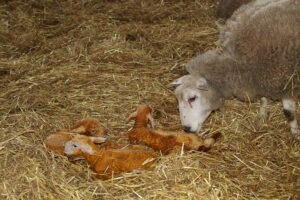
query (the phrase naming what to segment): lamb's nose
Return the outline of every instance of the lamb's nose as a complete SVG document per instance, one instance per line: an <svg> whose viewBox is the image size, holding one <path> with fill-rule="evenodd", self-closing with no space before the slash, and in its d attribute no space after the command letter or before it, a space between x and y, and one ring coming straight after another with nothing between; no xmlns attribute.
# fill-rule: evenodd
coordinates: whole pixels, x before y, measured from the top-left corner
<svg viewBox="0 0 300 200"><path fill-rule="evenodd" d="M184 126L184 131L187 132L191 132L191 127L189 126Z"/></svg>

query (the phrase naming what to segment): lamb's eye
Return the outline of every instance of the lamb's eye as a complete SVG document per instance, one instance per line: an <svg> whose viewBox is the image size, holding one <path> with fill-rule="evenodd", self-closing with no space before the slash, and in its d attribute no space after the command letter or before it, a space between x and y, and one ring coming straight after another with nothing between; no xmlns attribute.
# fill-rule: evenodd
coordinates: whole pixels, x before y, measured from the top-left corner
<svg viewBox="0 0 300 200"><path fill-rule="evenodd" d="M76 144L72 144L72 147L77 148L77 145Z"/></svg>
<svg viewBox="0 0 300 200"><path fill-rule="evenodd" d="M194 97L190 97L188 100L189 104L190 104L196 100L197 96L192 96Z"/></svg>
<svg viewBox="0 0 300 200"><path fill-rule="evenodd" d="M96 129L92 129L91 132L93 134L95 134L97 130Z"/></svg>

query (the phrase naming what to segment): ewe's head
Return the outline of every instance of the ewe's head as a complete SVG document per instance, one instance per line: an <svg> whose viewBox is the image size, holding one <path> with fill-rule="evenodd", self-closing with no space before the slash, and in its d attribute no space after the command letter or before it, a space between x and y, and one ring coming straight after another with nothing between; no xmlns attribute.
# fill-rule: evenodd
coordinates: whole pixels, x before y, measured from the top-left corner
<svg viewBox="0 0 300 200"><path fill-rule="evenodd" d="M146 105L141 105L143 106L139 106L136 111L131 114L126 120L126 122L128 122L133 119L138 118L138 120L143 121L147 124L148 122L149 121L151 125L152 129L155 125L154 124L154 120L152 116L153 110L150 106Z"/></svg>
<svg viewBox="0 0 300 200"><path fill-rule="evenodd" d="M102 143L107 139L103 137L89 137L82 135L74 135L72 139L69 141L65 143L64 149L64 153L67 155L80 155L83 153L92 154L96 153L94 151L94 143Z"/></svg>
<svg viewBox="0 0 300 200"><path fill-rule="evenodd" d="M104 134L105 134L106 130L100 126L99 122L96 119L92 118L87 118L78 122L71 128L71 132L85 135L92 136L100 136Z"/></svg>
<svg viewBox="0 0 300 200"><path fill-rule="evenodd" d="M205 78L201 77L194 77L190 75L186 75L172 82L171 85L176 86L175 94L179 104L180 117L183 128L185 132L199 133L203 123L207 118L213 110L217 109L221 104L220 100L221 99L217 98L216 91L209 84Z"/></svg>

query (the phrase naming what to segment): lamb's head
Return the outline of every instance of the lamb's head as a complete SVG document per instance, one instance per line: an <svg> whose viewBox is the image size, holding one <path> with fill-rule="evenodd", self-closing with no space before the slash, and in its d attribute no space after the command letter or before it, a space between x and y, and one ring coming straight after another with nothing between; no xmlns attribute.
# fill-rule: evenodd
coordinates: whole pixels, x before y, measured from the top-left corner
<svg viewBox="0 0 300 200"><path fill-rule="evenodd" d="M176 86L175 93L179 104L180 118L185 132L199 133L203 123L208 117L212 111L219 108L222 104L222 99L218 97L217 92L208 82L205 78L201 77L195 77L191 75L186 75L172 82L171 85Z"/></svg>
<svg viewBox="0 0 300 200"><path fill-rule="evenodd" d="M142 105L138 107L136 111L131 114L126 120L127 124L130 120L135 119L137 120L135 121L139 121L139 125L143 126L147 126L148 122L150 122L151 127L154 128L155 124L154 125L154 120L152 116L153 110L150 106L146 105Z"/></svg>
<svg viewBox="0 0 300 200"><path fill-rule="evenodd" d="M72 139L64 144L64 153L67 155L80 155L84 153L90 154L94 154L95 152L94 148L95 146L94 142L95 143L102 143L107 139L103 137L90 137L83 135L74 135Z"/></svg>
<svg viewBox="0 0 300 200"><path fill-rule="evenodd" d="M93 118L87 118L78 122L72 127L70 131L73 133L76 133L89 136L100 136L105 134L107 130L101 127L98 121L99 120L97 120Z"/></svg>

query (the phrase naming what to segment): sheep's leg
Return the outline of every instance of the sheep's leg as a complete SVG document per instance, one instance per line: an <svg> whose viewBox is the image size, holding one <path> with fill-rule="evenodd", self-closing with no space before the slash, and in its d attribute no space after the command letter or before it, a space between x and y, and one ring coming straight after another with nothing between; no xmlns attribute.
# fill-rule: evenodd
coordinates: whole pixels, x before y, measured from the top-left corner
<svg viewBox="0 0 300 200"><path fill-rule="evenodd" d="M263 97L261 99L259 112L259 116L262 122L266 121L268 113L267 110L267 102L268 104L267 98Z"/></svg>
<svg viewBox="0 0 300 200"><path fill-rule="evenodd" d="M295 100L287 98L286 98L282 100L283 106L283 110L285 117L286 115L287 120L289 123L291 130L292 135L297 139L300 140L300 132L296 117L296 104Z"/></svg>

